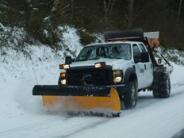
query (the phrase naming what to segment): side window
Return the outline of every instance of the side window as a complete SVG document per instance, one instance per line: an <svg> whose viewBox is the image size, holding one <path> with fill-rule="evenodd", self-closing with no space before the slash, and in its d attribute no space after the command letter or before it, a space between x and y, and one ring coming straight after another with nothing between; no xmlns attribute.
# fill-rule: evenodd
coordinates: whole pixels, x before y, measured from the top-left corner
<svg viewBox="0 0 184 138"><path fill-rule="evenodd" d="M137 44L133 44L133 52L134 62L136 63L141 62L141 53L139 48Z"/></svg>
<svg viewBox="0 0 184 138"><path fill-rule="evenodd" d="M134 58L140 57L140 55L141 53L137 44L133 44L133 52Z"/></svg>
<svg viewBox="0 0 184 138"><path fill-rule="evenodd" d="M143 53L146 53L147 52L143 44L139 44L140 47Z"/></svg>
<svg viewBox="0 0 184 138"><path fill-rule="evenodd" d="M143 44L139 44L140 47L142 52L142 62L149 62L149 57L148 53L145 48Z"/></svg>

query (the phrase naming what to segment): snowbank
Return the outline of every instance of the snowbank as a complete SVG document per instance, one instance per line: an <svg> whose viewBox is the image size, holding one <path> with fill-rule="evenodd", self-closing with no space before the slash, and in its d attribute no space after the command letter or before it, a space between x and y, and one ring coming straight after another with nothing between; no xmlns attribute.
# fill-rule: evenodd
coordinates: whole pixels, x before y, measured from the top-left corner
<svg viewBox="0 0 184 138"><path fill-rule="evenodd" d="M169 49L167 50L163 50L163 54L165 58L179 65L182 65L180 64L184 65L184 51L182 51L175 49Z"/></svg>
<svg viewBox="0 0 184 138"><path fill-rule="evenodd" d="M31 44L25 43L25 38L26 40L27 35L23 28L12 27L4 27L1 23L0 26L0 62L1 63L0 70L0 82L3 81L8 81L13 79L24 78L31 76L34 78L37 83L43 80L48 81L48 83L53 82L53 78L57 78L54 76L58 76L58 65L63 62L66 55L70 55L75 57L79 52L82 47L79 41L79 36L78 36L75 28L67 27L69 26L63 27L58 27L58 35L60 35L60 41L58 42L61 50L56 52L48 46L42 44L38 42L35 42L35 44Z"/></svg>
<svg viewBox="0 0 184 138"><path fill-rule="evenodd" d="M0 131L8 128L12 125L9 124L15 123L14 127L24 124L24 121L30 119L27 123L33 121L33 115L29 118L30 114L42 114L43 110L41 101L39 97L32 97L32 89L34 85L39 84L57 84L58 80L59 72L59 64L63 62L66 54L76 56L82 47L79 41L79 37L78 36L75 28L67 27L61 32L63 36L58 43L62 50L57 52L47 46L35 41L35 44L31 44L25 43L26 35L27 35L23 28L13 27L15 28L8 27L4 27L1 23L0 26L0 74L0 88L1 92L0 103ZM22 46L20 49L20 45Z"/></svg>

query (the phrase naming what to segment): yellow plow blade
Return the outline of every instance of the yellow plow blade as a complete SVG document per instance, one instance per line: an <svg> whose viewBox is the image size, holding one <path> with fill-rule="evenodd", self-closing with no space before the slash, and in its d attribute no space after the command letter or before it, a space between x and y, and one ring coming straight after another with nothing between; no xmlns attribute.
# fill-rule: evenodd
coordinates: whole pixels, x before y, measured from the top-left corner
<svg viewBox="0 0 184 138"><path fill-rule="evenodd" d="M114 113L119 113L121 110L121 103L118 92L117 91L115 88L111 88L110 91L109 95L106 97L87 96L42 96L43 105L47 107L57 106L63 108L62 110L67 111L96 111L94 112L106 111Z"/></svg>

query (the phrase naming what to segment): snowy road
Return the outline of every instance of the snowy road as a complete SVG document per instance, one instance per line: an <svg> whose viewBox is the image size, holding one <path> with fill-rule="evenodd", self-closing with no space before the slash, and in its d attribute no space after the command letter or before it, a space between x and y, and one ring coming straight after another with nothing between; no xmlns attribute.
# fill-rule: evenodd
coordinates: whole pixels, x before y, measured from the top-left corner
<svg viewBox="0 0 184 138"><path fill-rule="evenodd" d="M110 118L90 116L70 116L63 113L49 113L42 109L41 104L38 97L31 97L31 90L34 82L29 79L22 81L15 81L11 87L6 83L0 85L1 94L0 107L1 110L0 115L0 138L60 138L72 138L70 137L84 138L88 137L89 138L97 137L102 138L102 137L109 138L113 137L120 138L124 137L129 138L167 138L171 137L178 132L184 128L184 73L183 75L184 67L175 65L175 70L171 77L172 81L172 94L170 98L166 99L154 99L151 93L140 93L137 107L135 109L122 111L120 118ZM23 83L30 84L22 86ZM26 93L22 93L23 90Z"/></svg>

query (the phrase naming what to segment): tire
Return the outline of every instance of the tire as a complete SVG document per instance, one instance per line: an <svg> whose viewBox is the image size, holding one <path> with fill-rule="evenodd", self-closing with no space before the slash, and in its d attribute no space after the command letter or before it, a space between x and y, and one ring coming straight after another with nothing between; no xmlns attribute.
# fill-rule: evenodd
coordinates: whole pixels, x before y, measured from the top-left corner
<svg viewBox="0 0 184 138"><path fill-rule="evenodd" d="M129 82L128 87L128 91L124 96L123 101L126 109L127 107L127 109L134 108L135 107L137 103L137 99L138 95L137 86L135 81L131 82Z"/></svg>
<svg viewBox="0 0 184 138"><path fill-rule="evenodd" d="M156 98L166 98L170 97L171 90L171 86L169 74L165 73L163 73L159 74L159 77L155 80L153 90L153 96Z"/></svg>

